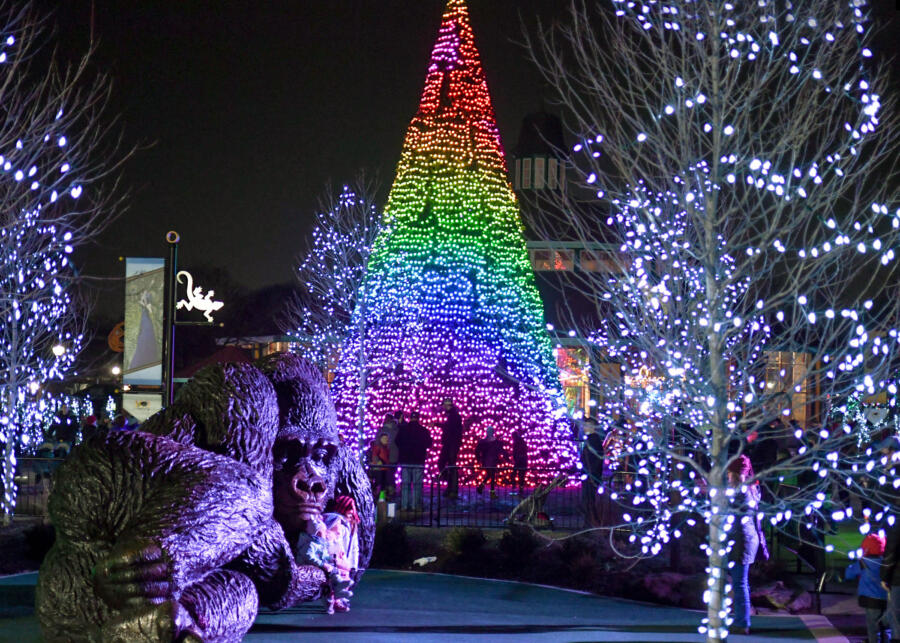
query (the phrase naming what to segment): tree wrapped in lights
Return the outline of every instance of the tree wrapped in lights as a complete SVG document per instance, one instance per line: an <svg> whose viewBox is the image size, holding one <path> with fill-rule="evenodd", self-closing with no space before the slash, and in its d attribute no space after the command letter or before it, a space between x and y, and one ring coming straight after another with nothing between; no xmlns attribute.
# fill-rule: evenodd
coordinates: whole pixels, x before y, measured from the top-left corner
<svg viewBox="0 0 900 643"><path fill-rule="evenodd" d="M763 515L775 528L813 535L825 519L858 519L861 533L896 521L897 466L868 445L858 448L854 423L821 424L850 394L895 396L898 364L898 311L896 255L900 250L895 102L879 94L886 82L872 67L865 0L729 3L716 0L611 1L595 8L573 1L570 23L528 44L533 57L567 109L576 139L569 161L581 174L582 208L573 196L546 209L536 224L551 238L564 229L587 250L605 242L612 271L569 273L571 286L596 301L602 319L580 331L605 358L622 364L623 380L595 383L609 419L621 420L630 473L620 487L602 489L622 505L622 529L630 530L631 556L655 556L688 525L707 524L708 616L701 628L711 642L726 638L729 625L728 558L734 538L735 490L727 485L727 466L744 452L757 460L756 482L763 484ZM832 488L862 497L863 515L827 500ZM777 484L780 478L799 473L808 483L799 488ZM777 459L761 457L766 444L789 449ZM806 421L800 430L782 423L796 413ZM776 359L786 353L797 359L785 366Z"/></svg>
<svg viewBox="0 0 900 643"><path fill-rule="evenodd" d="M375 205L373 185L360 178L353 187L345 186L335 200L331 192L323 201L317 214L309 249L300 262L297 275L302 291L289 305L282 325L285 331L296 338L303 347L305 357L315 362L326 372L333 371L350 332L352 315L358 304L365 301L362 285L367 262L376 238L382 229L380 214Z"/></svg>
<svg viewBox="0 0 900 643"><path fill-rule="evenodd" d="M385 230L378 236L364 279L365 294L354 313L358 321L336 375L336 404L344 432L371 437L388 412L420 410L424 425L434 427L442 421L441 400L450 396L458 407L466 427L459 463L462 467L473 463L475 443L490 426L508 444L514 429L523 427L533 460L547 466L549 478L575 458L560 396L558 377L523 236L517 201L507 179L507 169L484 74L464 1L449 0L432 55L419 108L409 128L394 183L384 213ZM440 444L438 431L427 469L432 474ZM360 401L360 377L368 379ZM362 369L355 356L366 355Z"/></svg>
<svg viewBox="0 0 900 643"><path fill-rule="evenodd" d="M43 40L42 19L35 15L31 3L0 3L0 105L0 270L0 447L3 451L0 466L1 505L4 523L11 518L15 505L16 488L14 478L17 451L37 448L44 419L38 393L43 381L62 378L71 367L83 340L85 316L71 293L76 279L70 257L74 249L93 239L115 212L117 203L108 196L103 198L91 188L109 176L124 158L106 143L108 131L100 119L108 94L108 83L102 79L86 83L86 57L74 69L35 69L35 55Z"/></svg>

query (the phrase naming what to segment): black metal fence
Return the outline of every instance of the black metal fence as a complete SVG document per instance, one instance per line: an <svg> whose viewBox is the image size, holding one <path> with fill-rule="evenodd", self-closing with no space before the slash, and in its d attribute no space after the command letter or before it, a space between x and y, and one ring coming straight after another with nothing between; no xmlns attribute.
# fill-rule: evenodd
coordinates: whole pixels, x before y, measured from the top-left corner
<svg viewBox="0 0 900 643"><path fill-rule="evenodd" d="M562 474L557 470L534 468L519 471L511 467L448 467L440 475L422 476L422 503L417 507L411 502L412 494L408 488L404 496L402 466L377 466L369 470L378 504L379 518L416 526L433 527L461 526L485 528L501 528L517 522L526 523L538 528L576 530L605 523L611 524L618 515L618 509L608 495L595 493L595 489L584 490L577 472ZM524 475L525 480L547 480L544 484L521 483Z"/></svg>
<svg viewBox="0 0 900 643"><path fill-rule="evenodd" d="M15 511L15 516L43 517L47 516L47 505L53 482L53 475L57 467L62 463L64 459L54 458L29 458L18 458L14 480L17 488L17 493Z"/></svg>

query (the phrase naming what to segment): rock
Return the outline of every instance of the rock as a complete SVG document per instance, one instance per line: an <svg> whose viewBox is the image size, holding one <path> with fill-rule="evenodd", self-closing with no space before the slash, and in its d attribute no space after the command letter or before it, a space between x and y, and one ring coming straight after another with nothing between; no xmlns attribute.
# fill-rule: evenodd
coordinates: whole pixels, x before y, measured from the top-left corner
<svg viewBox="0 0 900 643"><path fill-rule="evenodd" d="M791 613L808 612L812 609L813 603L813 595L806 591L803 591L795 597L787 604L787 608Z"/></svg>
<svg viewBox="0 0 900 643"><path fill-rule="evenodd" d="M781 580L751 592L751 603L756 606L767 607L771 606L777 609L786 609L788 605L794 597L795 592L785 586Z"/></svg>

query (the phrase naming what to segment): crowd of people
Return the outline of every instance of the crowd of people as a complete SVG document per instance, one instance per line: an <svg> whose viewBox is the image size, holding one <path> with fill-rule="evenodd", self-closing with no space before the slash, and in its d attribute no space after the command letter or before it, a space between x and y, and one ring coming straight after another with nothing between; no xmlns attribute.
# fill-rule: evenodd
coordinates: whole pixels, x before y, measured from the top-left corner
<svg viewBox="0 0 900 643"><path fill-rule="evenodd" d="M402 511L422 511L424 507L424 484L425 466L429 451L434 445L432 434L421 422L421 414L413 410L406 419L402 410L386 416L373 442L368 450L367 461L375 495L387 499L395 497L396 469L400 469L401 483L399 504ZM511 453L497 436L493 427L488 426L475 447L475 458L478 466L472 481L480 494L489 489L490 497L495 499L497 485L501 483L497 472L503 463L512 462L511 484L518 489L518 493L524 493L528 463L528 447L521 429L513 432ZM442 400L441 411L445 419L436 427L440 432L437 468L445 485L443 495L453 500L458 497L460 480L459 456L465 429L461 414L451 398Z"/></svg>
<svg viewBox="0 0 900 643"><path fill-rule="evenodd" d="M69 406L63 403L55 415L42 443L37 448L36 456L42 458L65 458L76 444L86 441L95 435L102 434L109 431L128 430L136 428L137 423L133 418L129 419L125 414L118 414L114 418L97 416L92 414L79 418L73 414Z"/></svg>

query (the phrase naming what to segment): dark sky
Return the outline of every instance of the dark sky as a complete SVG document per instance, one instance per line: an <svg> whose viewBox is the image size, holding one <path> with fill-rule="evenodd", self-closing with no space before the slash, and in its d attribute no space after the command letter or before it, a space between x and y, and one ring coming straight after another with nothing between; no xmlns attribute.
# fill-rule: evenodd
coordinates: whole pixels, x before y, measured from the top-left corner
<svg viewBox="0 0 900 643"><path fill-rule="evenodd" d="M95 67L110 74L114 83L113 114L120 114L127 145L145 145L126 166L123 179L129 192L128 211L104 233L101 245L81 254L85 272L94 275L121 275L125 270L118 256L164 256L164 232L176 228L181 234L180 264L184 267L223 267L250 288L291 281L295 257L302 250L316 204L326 185L350 180L362 169L377 172L387 187L392 179L407 126L416 109L445 0L96 0L94 9ZM523 115L541 107L541 82L514 41L521 36L520 12L531 23L535 14L549 19L563 14L564 0L469 0L470 14L491 90L503 142L508 151L514 146ZM53 9L63 53L83 51L90 42L92 0L39 1ZM878 14L892 18L891 32L884 41L895 47L898 19L893 0L876 0ZM94 282L105 286L105 303L121 300L122 282Z"/></svg>
<svg viewBox="0 0 900 643"><path fill-rule="evenodd" d="M180 265L229 268L237 280L251 287L291 281L295 257L303 247L317 201L327 186L352 180L362 168L375 173L389 187L407 127L417 105L445 0L215 0L96 0L93 33L98 46L95 66L110 73L114 83L113 113L120 113L127 143L152 146L139 151L124 170L129 210L103 235L102 246L83 253L85 272L97 275L123 274L119 256L164 256L164 233L171 228L181 233ZM552 15L561 4L544 0L471 0L470 9L506 148L513 147L523 115L540 107L540 83L523 58L523 50L511 40L521 37L518 13ZM68 0L55 11L65 51L78 51L90 42L91 0ZM108 296L117 296L122 286L107 282Z"/></svg>

